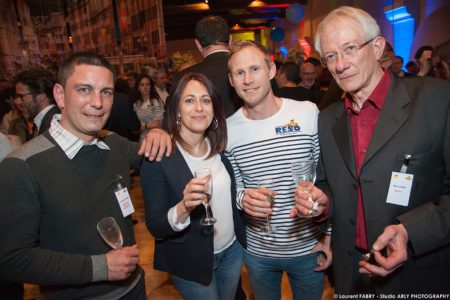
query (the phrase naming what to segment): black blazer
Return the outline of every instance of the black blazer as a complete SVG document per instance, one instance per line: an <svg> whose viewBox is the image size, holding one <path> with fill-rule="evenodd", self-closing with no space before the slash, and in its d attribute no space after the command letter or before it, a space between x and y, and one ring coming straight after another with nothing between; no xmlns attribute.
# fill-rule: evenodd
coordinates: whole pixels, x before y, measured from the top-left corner
<svg viewBox="0 0 450 300"><path fill-rule="evenodd" d="M402 223L408 232L410 240L410 255L404 265L385 278L373 278L377 291L386 294L392 293L449 292L450 262L450 82L431 78L398 78L393 76L378 122L375 128L361 168L359 180L362 190L368 242L370 247L388 224ZM357 212L358 182L351 136L350 123L343 102L332 104L319 114L319 134L322 159L318 171L318 185L323 178L327 183L323 189L330 191L332 198L332 216L333 228L332 239L334 276L336 292L346 294L350 293L351 275L359 267L355 264L355 224ZM392 171L399 172L403 163L404 154L412 154L407 172L414 175L413 184L408 206L403 206L386 203Z"/></svg>
<svg viewBox="0 0 450 300"><path fill-rule="evenodd" d="M160 162L144 161L141 168L141 182L144 196L146 215L146 224L150 232L155 237L154 268L163 271L170 273L185 279L208 285L212 279L213 263L213 227L206 227L199 224L199 220L205 216L204 206L200 205L193 210L190 215L191 224L184 231L176 232L171 228L167 216L169 209L177 204L183 197L183 191L188 181L192 179L193 175L179 150L176 147L171 157L166 157ZM222 152L221 159L231 178L232 184L231 188L234 228L237 239L244 248L246 246L245 227L243 219L243 212L237 208L235 199L236 195L235 181L232 166Z"/></svg>
<svg viewBox="0 0 450 300"><path fill-rule="evenodd" d="M130 102L127 94L125 94L118 92L114 92L114 99L109 118L104 127L106 129L114 132L130 140L133 132L139 132L141 124L135 112L130 105Z"/></svg>
<svg viewBox="0 0 450 300"><path fill-rule="evenodd" d="M44 132L50 128L51 122L54 114L58 114L62 112L60 110L56 105L50 109L44 116L42 120L41 125L38 132L38 135L42 134Z"/></svg>

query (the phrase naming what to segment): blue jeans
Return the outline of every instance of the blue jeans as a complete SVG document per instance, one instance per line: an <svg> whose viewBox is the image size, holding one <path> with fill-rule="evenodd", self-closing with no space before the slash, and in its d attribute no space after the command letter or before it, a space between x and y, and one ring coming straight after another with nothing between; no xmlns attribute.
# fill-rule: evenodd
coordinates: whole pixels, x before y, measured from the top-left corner
<svg viewBox="0 0 450 300"><path fill-rule="evenodd" d="M220 253L214 255L214 263L213 267L212 280L210 284L206 286L196 282L183 279L177 276L173 276L173 280L177 289L186 300L192 299L225 300L234 299L242 268L243 258L243 249L236 239L233 244Z"/></svg>
<svg viewBox="0 0 450 300"><path fill-rule="evenodd" d="M283 271L287 272L288 277L293 295L293 299L312 300L320 300L323 292L323 280L324 276L322 272L316 272L312 270L317 266L316 261L318 254L314 253L308 255L292 258L281 259L264 257L257 256L244 251L244 261L249 275L250 281L254 294L256 300L277 300L281 299L281 283Z"/></svg>

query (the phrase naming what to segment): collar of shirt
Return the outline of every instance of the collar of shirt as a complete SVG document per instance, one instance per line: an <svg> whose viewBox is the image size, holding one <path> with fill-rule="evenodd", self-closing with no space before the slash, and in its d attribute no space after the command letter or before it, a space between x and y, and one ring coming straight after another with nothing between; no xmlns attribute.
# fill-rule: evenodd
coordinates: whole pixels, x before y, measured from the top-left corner
<svg viewBox="0 0 450 300"><path fill-rule="evenodd" d="M161 92L166 92L166 88L165 87L161 88L159 88L159 87L155 85L155 88L158 93Z"/></svg>
<svg viewBox="0 0 450 300"><path fill-rule="evenodd" d="M52 137L64 152L70 160L76 156L83 146L88 145L96 145L100 149L106 150L110 150L107 144L98 138L95 138L90 144L86 143L82 140L71 133L60 125L59 121L61 120L61 114L55 114L53 117L49 131L49 132Z"/></svg>
<svg viewBox="0 0 450 300"><path fill-rule="evenodd" d="M36 115L33 121L39 131L42 121L46 113L56 105L52 104L46 107Z"/></svg>
<svg viewBox="0 0 450 300"><path fill-rule="evenodd" d="M391 74L388 70L384 69L384 73L381 79L365 103L364 101L363 107L370 104L379 110L383 109L382 108L392 79ZM349 93L346 93L344 103L345 101L345 108L348 114L352 113L357 115L359 112L353 109L353 101Z"/></svg>
<svg viewBox="0 0 450 300"><path fill-rule="evenodd" d="M213 51L208 54L208 56L212 54L222 52L228 53L231 51L228 50L223 49L219 50Z"/></svg>

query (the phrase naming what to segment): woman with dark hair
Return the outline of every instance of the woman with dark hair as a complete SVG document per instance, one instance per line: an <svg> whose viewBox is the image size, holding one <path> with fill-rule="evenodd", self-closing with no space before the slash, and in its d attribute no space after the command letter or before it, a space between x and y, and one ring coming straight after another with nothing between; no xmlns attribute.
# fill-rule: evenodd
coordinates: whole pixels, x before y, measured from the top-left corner
<svg viewBox="0 0 450 300"><path fill-rule="evenodd" d="M137 99L133 106L133 110L134 109L141 123L141 137L145 137L146 133L153 128L160 127L163 119L164 113L164 104L155 89L154 84L150 76L146 75L141 75L137 82Z"/></svg>
<svg viewBox="0 0 450 300"><path fill-rule="evenodd" d="M161 162L151 162L146 160L141 167L141 175L146 211L146 223L149 230L155 238L154 268L172 274L175 285L185 299L234 299L240 276L243 256L241 244L246 245L242 212L236 208L235 200L236 190L233 169L223 153L227 142L227 132L224 112L219 98L210 81L203 74L189 73L181 78L173 89L166 103L169 132L172 136L176 147L171 157L164 157ZM206 199L206 184L212 179L211 211L216 221L213 227L201 225L201 219L205 217L205 209L202 204ZM194 178L193 174L200 168L209 168L212 174L211 178Z"/></svg>

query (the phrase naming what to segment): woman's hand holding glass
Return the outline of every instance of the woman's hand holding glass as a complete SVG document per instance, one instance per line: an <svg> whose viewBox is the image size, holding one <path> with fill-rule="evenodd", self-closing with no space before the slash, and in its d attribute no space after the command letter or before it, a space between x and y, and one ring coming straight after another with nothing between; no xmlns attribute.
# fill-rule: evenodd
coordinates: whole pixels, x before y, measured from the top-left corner
<svg viewBox="0 0 450 300"><path fill-rule="evenodd" d="M205 214L206 216L200 220L200 224L204 226L210 226L214 224L217 220L209 214L210 201L212 200L213 192L213 183L212 170L209 168L202 168L196 170L194 175L196 178L200 178L202 179L206 189L204 193L203 204L205 208Z"/></svg>
<svg viewBox="0 0 450 300"><path fill-rule="evenodd" d="M177 210L178 220L180 223L184 223L193 209L204 202L206 198L206 193L208 189L207 185L203 178L196 178L194 177L187 183L183 191L183 198L177 206Z"/></svg>

